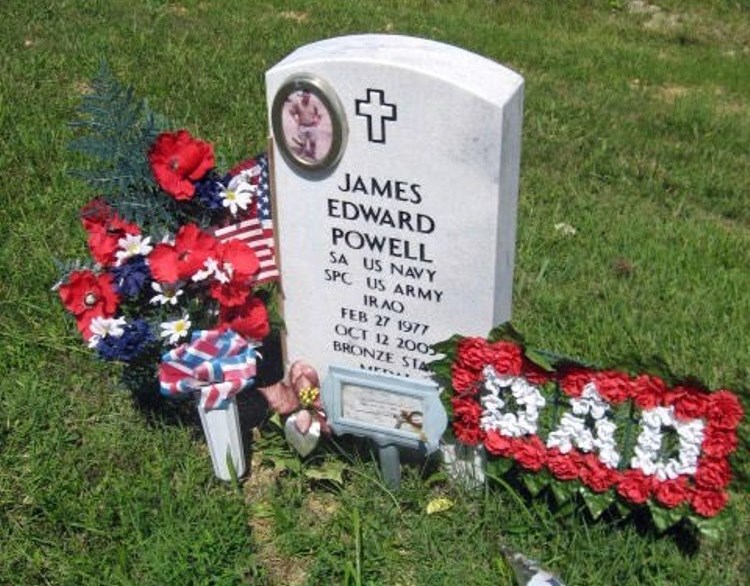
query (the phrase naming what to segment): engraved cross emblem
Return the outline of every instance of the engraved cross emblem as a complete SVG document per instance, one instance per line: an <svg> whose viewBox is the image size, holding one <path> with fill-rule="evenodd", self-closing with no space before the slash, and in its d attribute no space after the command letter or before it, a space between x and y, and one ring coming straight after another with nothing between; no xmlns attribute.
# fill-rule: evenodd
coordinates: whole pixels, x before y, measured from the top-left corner
<svg viewBox="0 0 750 586"><path fill-rule="evenodd" d="M385 144L386 140L385 125L386 121L396 121L397 117L397 111L396 104L385 102L384 90L367 88L366 99L355 99L356 114L367 118L368 138L369 142Z"/></svg>

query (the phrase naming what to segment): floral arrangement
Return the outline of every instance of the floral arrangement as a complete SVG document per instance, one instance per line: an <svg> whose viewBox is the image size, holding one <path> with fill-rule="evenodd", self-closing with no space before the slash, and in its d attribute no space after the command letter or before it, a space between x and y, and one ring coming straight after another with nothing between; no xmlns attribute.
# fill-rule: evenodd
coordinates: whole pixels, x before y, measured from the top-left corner
<svg viewBox="0 0 750 586"><path fill-rule="evenodd" d="M81 119L74 126L82 131L74 147L98 162L99 167L80 173L101 193L80 210L92 262L68 264L56 288L63 305L70 312L83 339L101 358L137 366L154 382L162 358L173 357L180 343L205 339L199 332L232 333L251 349L257 348L271 330L267 304L273 301L272 282L279 277L274 258L269 196L267 159L262 155L241 163L222 175L217 169L212 144L195 138L186 130L162 131L156 117L103 67L81 109ZM254 365L254 352L246 359Z"/></svg>
<svg viewBox="0 0 750 586"><path fill-rule="evenodd" d="M318 444L322 437L331 435L331 429L323 405L320 392L320 377L313 367L302 361L296 361L290 366L288 376L284 379L270 386L262 388L262 392L273 411L282 416L287 416L284 426L284 430L287 441L302 457L307 456Z"/></svg>
<svg viewBox="0 0 750 586"><path fill-rule="evenodd" d="M488 339L456 336L434 347L446 357L431 364L450 392L447 406L452 415L452 432L461 444L484 447L490 459L489 471L496 475L519 470L532 495L548 487L561 505L581 494L595 517L614 504L623 514L636 506L647 506L660 530L686 518L707 534L716 526L709 521L727 505L731 468L727 458L737 447L737 428L744 414L736 395L725 390L710 393L694 379L679 380L665 371L660 375L625 370L599 369L530 349L508 324L490 332Z"/></svg>

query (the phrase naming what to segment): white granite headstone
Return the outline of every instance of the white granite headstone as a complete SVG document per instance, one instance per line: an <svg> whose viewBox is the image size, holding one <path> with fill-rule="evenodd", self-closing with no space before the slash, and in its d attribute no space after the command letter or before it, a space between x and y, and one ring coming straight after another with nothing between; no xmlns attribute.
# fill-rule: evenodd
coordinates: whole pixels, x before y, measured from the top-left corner
<svg viewBox="0 0 750 586"><path fill-rule="evenodd" d="M361 35L326 40L301 47L266 73L267 92L274 142L275 209L283 291L287 362L303 359L324 375L331 365L413 377L426 376L425 363L433 359L429 345L457 333L484 336L495 325L510 319L524 80L513 71L473 53L433 41L392 35Z"/></svg>

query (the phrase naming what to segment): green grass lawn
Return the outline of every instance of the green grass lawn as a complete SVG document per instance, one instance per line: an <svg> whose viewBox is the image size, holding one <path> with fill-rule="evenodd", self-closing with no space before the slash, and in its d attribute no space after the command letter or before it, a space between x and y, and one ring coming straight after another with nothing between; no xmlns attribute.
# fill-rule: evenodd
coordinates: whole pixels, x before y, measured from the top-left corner
<svg viewBox="0 0 750 586"><path fill-rule="evenodd" d="M388 32L427 37L473 50L519 71L526 80L521 190L514 296L514 323L532 345L606 364L624 355L662 355L677 372L697 375L713 388L750 389L750 5L746 0L660 1L658 6L624 0L580 3L472 0L249 1L71 0L55 2L4 0L0 5L0 341L0 584L276 584L491 585L512 583L497 546L502 540L560 573L567 584L744 584L749 574L748 424L744 422L725 534L717 541L699 543L683 530L657 536L642 519L591 522L582 511L560 516L542 500L521 501L499 486L477 493L464 492L417 466L407 467L401 492L386 491L367 452L333 448L303 466L291 458L272 430L256 436L251 478L238 487L215 481L203 438L188 410L162 405L150 410L117 388L117 370L92 358L50 287L58 279L52 258L86 257L85 242L76 211L94 195L67 173L82 162L65 148L72 137L68 124L101 58L154 109L197 136L214 142L221 168L266 148L264 72L298 46L322 38L362 32ZM343 461L343 484L309 478L321 461ZM444 495L457 504L443 514L425 515L426 503ZM559 222L572 225L575 236L554 229Z"/></svg>

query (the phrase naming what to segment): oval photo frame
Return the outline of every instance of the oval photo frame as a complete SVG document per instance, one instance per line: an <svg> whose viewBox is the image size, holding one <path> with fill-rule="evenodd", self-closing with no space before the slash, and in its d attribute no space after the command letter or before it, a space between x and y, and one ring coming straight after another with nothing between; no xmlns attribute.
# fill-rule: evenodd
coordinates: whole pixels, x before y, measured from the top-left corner
<svg viewBox="0 0 750 586"><path fill-rule="evenodd" d="M311 75L302 74L293 76L283 83L275 95L272 105L271 119L275 142L284 159L291 167L304 171L324 171L336 165L342 156L348 131L344 110L338 97L330 85L323 80Z"/></svg>

